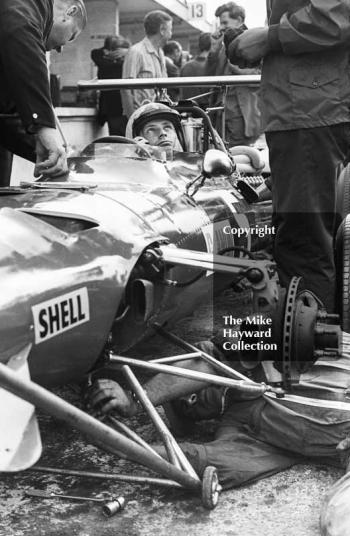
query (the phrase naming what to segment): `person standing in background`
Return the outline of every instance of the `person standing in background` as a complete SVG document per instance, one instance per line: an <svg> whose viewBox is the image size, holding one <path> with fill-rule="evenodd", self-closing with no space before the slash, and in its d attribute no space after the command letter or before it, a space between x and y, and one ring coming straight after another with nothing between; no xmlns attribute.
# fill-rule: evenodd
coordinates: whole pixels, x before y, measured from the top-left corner
<svg viewBox="0 0 350 536"><path fill-rule="evenodd" d="M98 69L97 73L98 79L121 79L123 63L126 54L130 46L129 42L121 36L115 35L111 35L106 37L103 47L91 50L91 57ZM124 135L127 121L123 111L120 90L104 91L102 90L99 98L98 119L102 126L107 120L110 135Z"/></svg>
<svg viewBox="0 0 350 536"><path fill-rule="evenodd" d="M172 33L172 17L165 12L160 10L150 11L144 18L145 39L131 46L125 57L123 68L123 78L162 78L167 77L166 65L163 50L164 45L171 39ZM125 90L121 92L124 112L128 118L144 101L149 102L154 100L155 92L153 89L141 89Z"/></svg>
<svg viewBox="0 0 350 536"><path fill-rule="evenodd" d="M255 142L261 133L261 116L259 108L258 88L246 86L228 88L225 107L225 132L224 137L230 146L239 145L249 145ZM234 2L229 2L218 7L215 12L215 16L220 18L220 31L212 35L212 41L206 64L206 76L219 76L253 74L257 74L261 71L257 68L241 68L229 62L225 54L224 39L225 30L242 30L246 28L244 24L245 18L245 9ZM210 103L214 107L221 104L221 96L216 92ZM214 119L214 125L221 133L221 118L218 113Z"/></svg>
<svg viewBox="0 0 350 536"><path fill-rule="evenodd" d="M64 44L75 39L86 25L86 10L82 0L1 0L0 5L0 176L0 186L9 186L12 164L12 154L16 154L26 159L36 163L34 176L57 176L67 171L66 153L60 136L56 129L56 121L50 95L49 76L46 58L46 51L55 50L60 51Z"/></svg>
<svg viewBox="0 0 350 536"><path fill-rule="evenodd" d="M182 48L181 44L176 41L169 41L163 46L163 51L165 56L166 68L168 77L176 77L180 76L180 69L178 65L181 61L182 57ZM179 88L168 88L167 92L172 101L179 101L180 90Z"/></svg>
<svg viewBox="0 0 350 536"><path fill-rule="evenodd" d="M166 68L168 77L175 77L180 75L180 71L179 64L181 64L182 53L182 49L181 44L176 41L168 41L163 48L164 56L165 54Z"/></svg>
<svg viewBox="0 0 350 536"><path fill-rule="evenodd" d="M191 77L206 76L206 60L211 47L211 33L203 33L199 35L198 46L198 55L193 59L188 61L182 68L180 74L183 77ZM195 96L209 91L209 88L205 87L183 87L181 90L181 99L190 99ZM204 108L208 106L209 102L209 97L204 97L199 102L200 106Z"/></svg>

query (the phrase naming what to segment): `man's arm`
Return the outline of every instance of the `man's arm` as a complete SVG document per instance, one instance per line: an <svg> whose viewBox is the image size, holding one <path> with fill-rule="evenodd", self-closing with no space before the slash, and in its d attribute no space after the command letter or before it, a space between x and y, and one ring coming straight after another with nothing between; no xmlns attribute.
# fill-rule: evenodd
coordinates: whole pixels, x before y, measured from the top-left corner
<svg viewBox="0 0 350 536"><path fill-rule="evenodd" d="M170 77L176 77L180 76L180 71L179 69L171 59L167 58L166 59L166 64L167 76Z"/></svg>
<svg viewBox="0 0 350 536"><path fill-rule="evenodd" d="M283 14L278 24L274 24L267 28L254 28L246 31L232 42L229 47L229 57L241 57L248 61L257 61L271 52L282 51L286 54L299 54L311 52L317 52L338 46L350 44L350 0L310 0L309 5L294 12L287 12Z"/></svg>
<svg viewBox="0 0 350 536"><path fill-rule="evenodd" d="M99 68L104 67L108 67L112 64L118 63L122 63L126 54L127 54L128 48L124 47L119 47L115 50L99 49L93 49L91 52L91 58L95 64Z"/></svg>
<svg viewBox="0 0 350 536"><path fill-rule="evenodd" d="M218 36L214 35L215 36L211 35L211 47L208 55L205 62L205 76L214 76L218 74L223 74L218 72L219 67L218 63L220 52L223 47L223 35Z"/></svg>
<svg viewBox="0 0 350 536"><path fill-rule="evenodd" d="M67 156L66 151L63 145L63 141L60 136L58 130L48 127L41 127L35 135L36 145L36 163L34 171L34 177L42 176L40 175L53 177L60 176L68 171L67 162Z"/></svg>
<svg viewBox="0 0 350 536"><path fill-rule="evenodd" d="M98 68L102 67L106 65L110 65L110 63L109 58L105 57L104 54L104 49L98 48L100 49L92 49L90 55L92 60Z"/></svg>
<svg viewBox="0 0 350 536"><path fill-rule="evenodd" d="M94 384L91 393L89 393L89 404L96 410L104 414L108 413L112 411L116 411L123 416L132 416L137 413L139 406L129 392L123 390L115 381L107 379L99 379ZM183 378L163 373L158 373L143 385L148 397L154 406L158 406L162 404L201 390L208 384L191 379ZM204 361L193 360L174 363L175 366L197 371L208 373L215 373L214 369Z"/></svg>
<svg viewBox="0 0 350 536"><path fill-rule="evenodd" d="M4 78L4 87L8 88L7 95L14 103L26 130L36 135L36 144L37 162L35 170L35 176L42 174L48 176L59 175L67 170L66 156L62 143L55 128L55 118L51 101L48 70L46 59L45 41L52 22L51 3L47 0L2 0L0 4L0 54Z"/></svg>
<svg viewBox="0 0 350 536"><path fill-rule="evenodd" d="M150 78L154 75L151 72L144 69L144 64L142 55L137 48L132 47L128 51L125 58L123 66L123 73L122 78ZM129 117L134 111L140 107L145 100L153 100L153 90L139 89L134 89L132 90L122 90L121 93L124 113Z"/></svg>
<svg viewBox="0 0 350 536"><path fill-rule="evenodd" d="M50 10L50 2L46 0L0 0L0 53L6 85L9 89L9 96L14 101L17 110L26 128L32 126L43 126L55 128L55 119L51 102L48 72L44 39L44 32Z"/></svg>
<svg viewBox="0 0 350 536"><path fill-rule="evenodd" d="M350 44L350 0L310 0L309 5L292 13L287 12L282 16L279 24L270 26L268 36L269 50L282 50L287 54L297 54L301 53L323 51L321 50L346 44Z"/></svg>
<svg viewBox="0 0 350 536"><path fill-rule="evenodd" d="M100 379L95 382L91 390L88 394L90 404L94 410L104 414L115 411L126 417L134 416L137 412L139 408L138 404L129 392L123 390L115 381L108 379ZM155 407L187 395L198 392L209 385L206 381L201 381L184 377L180 377L164 373L158 373L142 385L148 397ZM203 373L212 374L218 374L212 365L201 359L192 359L175 363L173 365L186 369ZM225 363L224 356L218 348L210 341L201 341L196 345L198 349ZM231 402L235 400L247 400L255 398L259 395L230 388L225 392L225 398L229 392L229 397Z"/></svg>
<svg viewBox="0 0 350 536"><path fill-rule="evenodd" d="M142 60L140 53L133 47L128 50L123 65L122 78L138 78L140 74L141 70ZM139 108L145 98L144 94L142 90L121 90L123 109L126 116L129 117L135 110Z"/></svg>

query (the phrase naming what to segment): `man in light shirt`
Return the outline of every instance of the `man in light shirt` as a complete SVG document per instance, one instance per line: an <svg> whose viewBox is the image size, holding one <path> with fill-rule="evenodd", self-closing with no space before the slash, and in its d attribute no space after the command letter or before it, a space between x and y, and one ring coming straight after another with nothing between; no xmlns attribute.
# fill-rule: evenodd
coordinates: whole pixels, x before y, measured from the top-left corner
<svg viewBox="0 0 350 536"><path fill-rule="evenodd" d="M123 67L123 78L162 78L167 77L166 67L164 54L162 48L172 36L172 17L165 12L160 10L155 10L147 14L144 20L144 26L146 35L144 39L131 47L126 55ZM122 91L122 98L124 113L128 117L145 102L153 102L155 95L154 89L139 88L141 89L125 90Z"/></svg>

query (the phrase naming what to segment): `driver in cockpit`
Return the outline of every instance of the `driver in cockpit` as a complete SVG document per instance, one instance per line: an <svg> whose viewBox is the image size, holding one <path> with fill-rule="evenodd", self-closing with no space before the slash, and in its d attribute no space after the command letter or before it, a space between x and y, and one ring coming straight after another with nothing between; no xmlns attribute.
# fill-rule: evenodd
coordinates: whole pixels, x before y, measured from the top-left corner
<svg viewBox="0 0 350 536"><path fill-rule="evenodd" d="M184 151L184 138L181 126L181 117L178 112L161 103L152 102L143 105L133 113L129 119L126 129L126 137L131 138L140 143L154 147L164 148L165 152L180 151Z"/></svg>
<svg viewBox="0 0 350 536"><path fill-rule="evenodd" d="M134 112L130 117L126 129L126 137L135 141L144 146L151 152L154 157L170 161L173 159L173 152L179 152L188 151L188 139L186 143L185 135L179 112L162 103L152 102L143 105ZM237 146L230 150L231 155L241 171L252 173L258 173L264 168L265 163L261 157L259 151L253 147ZM222 150L226 151L224 146L221 140L218 140Z"/></svg>

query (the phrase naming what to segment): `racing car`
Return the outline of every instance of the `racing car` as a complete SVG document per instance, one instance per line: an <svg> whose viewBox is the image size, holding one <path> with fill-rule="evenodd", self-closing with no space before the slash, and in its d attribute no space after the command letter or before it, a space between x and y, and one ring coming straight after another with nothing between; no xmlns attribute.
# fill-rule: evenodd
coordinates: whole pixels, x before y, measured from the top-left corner
<svg viewBox="0 0 350 536"><path fill-rule="evenodd" d="M313 362L321 350L339 347L339 332L318 304L299 291L298 281L294 280L289 290L281 294L274 262L270 257L257 258L253 256L269 246L271 205L264 179L252 166L251 177L242 177L234 150L230 153L212 126L208 116L190 103L177 107L181 118L178 134L182 149L170 156L129 138L109 137L96 140L69 162L69 173L64 179L21 183L20 187L3 189L0 193L0 220L2 231L0 242L0 378L1 390L0 419L8 433L0 439L0 469L7 471L20 470L33 464L40 456L41 446L32 404L63 418L89 435L93 442L114 453L126 452L130 458L193 490L201 490L207 507L215 506L218 490L216 474L210 467L201 483L171 437L169 448L173 464L152 455L141 446L56 397L44 388L79 380L110 360L119 363L141 400L148 407L141 389L130 370L135 361L125 361L122 355L161 326L169 327L179 319L191 313L199 303L211 297L213 288L217 291L245 281L253 292L253 313L277 314L276 338L283 346L281 370L288 381L295 358L302 351L302 361ZM216 363L216 368L229 377L211 375L207 380L249 391L279 393L278 388L249 381L243 376ZM183 126L200 116L203 123L202 152L190 151ZM169 444L169 434L151 409L151 414ZM252 164L260 159L255 152L248 149L246 156ZM167 365L163 365L169 373L190 374ZM211 358L198 351L198 357ZM155 372L162 365L152 365Z"/></svg>

